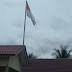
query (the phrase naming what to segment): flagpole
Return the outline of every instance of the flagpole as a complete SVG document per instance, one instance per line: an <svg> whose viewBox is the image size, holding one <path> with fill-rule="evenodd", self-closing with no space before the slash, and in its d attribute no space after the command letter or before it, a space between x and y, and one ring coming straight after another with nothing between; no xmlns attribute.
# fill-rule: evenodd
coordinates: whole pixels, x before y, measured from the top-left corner
<svg viewBox="0 0 72 72"><path fill-rule="evenodd" d="M25 37L25 32L26 20L26 13L27 1L26 2L25 13L24 25L24 29L23 36L23 45L24 47Z"/></svg>
<svg viewBox="0 0 72 72"><path fill-rule="evenodd" d="M25 32L26 20L26 7L25 8L25 14L24 25L23 36L23 47L24 49L24 45L25 37ZM23 65L23 52L22 50L21 62L21 72L23 72L23 67L22 69ZM26 5L27 7L27 2L26 0Z"/></svg>

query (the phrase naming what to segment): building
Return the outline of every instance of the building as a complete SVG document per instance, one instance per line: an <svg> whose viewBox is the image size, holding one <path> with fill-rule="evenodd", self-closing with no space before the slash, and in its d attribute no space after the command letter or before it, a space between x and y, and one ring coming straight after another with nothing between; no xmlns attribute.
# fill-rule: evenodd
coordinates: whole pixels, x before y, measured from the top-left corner
<svg viewBox="0 0 72 72"><path fill-rule="evenodd" d="M72 72L72 59L29 59L29 64L27 66L23 67L23 72Z"/></svg>
<svg viewBox="0 0 72 72"><path fill-rule="evenodd" d="M21 45L0 45L0 72L72 72L72 59L28 59L26 48L25 46Z"/></svg>
<svg viewBox="0 0 72 72"><path fill-rule="evenodd" d="M26 47L22 45L0 45L0 72L21 72L22 66L24 66L28 64L28 60L27 56Z"/></svg>

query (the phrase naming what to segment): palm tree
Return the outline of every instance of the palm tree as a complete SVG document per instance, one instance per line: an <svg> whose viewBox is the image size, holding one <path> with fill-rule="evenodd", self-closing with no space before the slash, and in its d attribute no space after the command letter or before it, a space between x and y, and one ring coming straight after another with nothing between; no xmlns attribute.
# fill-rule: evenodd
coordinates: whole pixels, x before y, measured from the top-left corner
<svg viewBox="0 0 72 72"><path fill-rule="evenodd" d="M34 59L38 58L32 54L34 53L30 53L28 56L28 58Z"/></svg>
<svg viewBox="0 0 72 72"><path fill-rule="evenodd" d="M54 50L55 52L51 54L53 55L57 58L70 58L71 57L70 52L71 54L72 50L67 51L69 50L67 50L69 46L68 45L62 46L64 45L60 45L61 50L60 48L60 50L55 48Z"/></svg>

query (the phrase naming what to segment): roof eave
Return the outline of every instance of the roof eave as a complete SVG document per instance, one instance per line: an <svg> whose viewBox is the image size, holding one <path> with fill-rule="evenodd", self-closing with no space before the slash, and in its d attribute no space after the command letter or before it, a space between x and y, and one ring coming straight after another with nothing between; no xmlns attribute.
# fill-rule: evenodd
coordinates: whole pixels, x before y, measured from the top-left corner
<svg viewBox="0 0 72 72"><path fill-rule="evenodd" d="M7 56L15 56L15 54L0 54L0 57Z"/></svg>

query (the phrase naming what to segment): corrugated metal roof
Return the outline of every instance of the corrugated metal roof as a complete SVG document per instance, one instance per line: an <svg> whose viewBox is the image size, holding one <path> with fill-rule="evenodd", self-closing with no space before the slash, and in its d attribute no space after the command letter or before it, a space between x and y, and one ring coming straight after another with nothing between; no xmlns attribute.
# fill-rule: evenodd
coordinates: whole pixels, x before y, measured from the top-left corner
<svg viewBox="0 0 72 72"><path fill-rule="evenodd" d="M23 45L0 45L0 55L3 54L15 54L22 49Z"/></svg>
<svg viewBox="0 0 72 72"><path fill-rule="evenodd" d="M23 72L72 72L72 59L29 59L29 62L28 66L23 67Z"/></svg>

